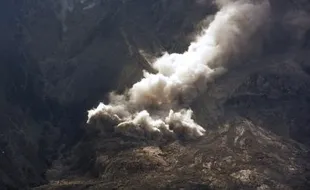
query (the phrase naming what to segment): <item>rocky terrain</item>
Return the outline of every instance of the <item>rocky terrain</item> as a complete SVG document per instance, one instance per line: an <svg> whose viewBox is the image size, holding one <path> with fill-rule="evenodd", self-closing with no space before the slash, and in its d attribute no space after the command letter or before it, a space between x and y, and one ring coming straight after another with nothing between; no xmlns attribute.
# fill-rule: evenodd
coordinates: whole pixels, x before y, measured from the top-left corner
<svg viewBox="0 0 310 190"><path fill-rule="evenodd" d="M69 0L13 1L5 0L0 2L0 62L0 189L180 189L310 189L310 167L309 163L310 127L309 123L310 103L310 18L310 3L304 0L270 0L271 8L270 28L258 54L247 59L210 83L206 91L194 100L191 105L198 123L207 129L206 135L198 139L189 141L182 139L159 142L145 138L132 137L86 124L87 110L97 105L98 101L106 100L108 92L112 90L123 91L141 78L143 70L155 72L149 63L164 51L173 52L184 52L201 28L207 26L218 9L213 1L203 0Z"/></svg>

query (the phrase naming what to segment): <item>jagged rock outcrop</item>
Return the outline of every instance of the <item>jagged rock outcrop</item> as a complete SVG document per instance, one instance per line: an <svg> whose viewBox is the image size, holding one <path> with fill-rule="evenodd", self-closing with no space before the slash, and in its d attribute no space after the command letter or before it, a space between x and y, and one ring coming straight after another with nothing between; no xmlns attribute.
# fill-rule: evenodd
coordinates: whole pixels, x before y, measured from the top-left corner
<svg viewBox="0 0 310 190"><path fill-rule="evenodd" d="M206 136L194 142L184 142L180 141L164 143L160 145L156 142L134 139L115 134L103 135L92 135L92 139L84 140L84 144L79 151L86 150L91 146L92 151L75 154L70 163L76 166L83 163L84 169L92 176L97 175L95 179L84 176L84 178L68 178L36 189L61 189L142 189L146 188L157 189L264 189L305 189L309 188L310 166L307 160L309 149L291 140L279 137L272 133L241 118L236 118L218 127L216 131L209 132Z"/></svg>
<svg viewBox="0 0 310 190"><path fill-rule="evenodd" d="M309 146L309 138L310 132L308 116L310 112L309 92L310 86L309 79L309 75L304 68L303 64L300 59L305 55L301 53L293 54L283 55L274 59L267 63L266 67L261 67L261 71L257 71L248 76L241 86L236 89L234 93L226 103L228 107L233 106L233 109L238 111L240 115L242 115L250 119L257 124L265 126L272 131L281 136L288 137Z"/></svg>

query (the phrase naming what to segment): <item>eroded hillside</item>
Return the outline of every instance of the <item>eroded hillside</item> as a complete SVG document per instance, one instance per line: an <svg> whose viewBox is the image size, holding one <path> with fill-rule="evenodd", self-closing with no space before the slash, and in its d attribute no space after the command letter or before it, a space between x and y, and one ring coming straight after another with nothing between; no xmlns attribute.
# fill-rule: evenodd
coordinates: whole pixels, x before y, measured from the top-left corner
<svg viewBox="0 0 310 190"><path fill-rule="evenodd" d="M0 145L2 153L0 160L0 189L20 189L42 185L39 189L191 189L309 189L309 183L309 122L309 63L310 4L306 1L296 1L270 0L271 13L266 35L258 46L262 48L254 54L241 60L226 72L209 82L205 92L201 94L188 106L193 109L195 120L207 130L205 135L193 141L187 141L183 139L158 141L141 136L128 136L114 131L111 123L104 123L110 130L93 125L86 125L87 110L96 106L99 101L106 100L108 92L114 90L122 92L141 79L143 69L156 73L150 64L165 51L183 53L199 32L210 23L219 9L214 2L205 0L169 0L155 1L130 0L126 1L116 0L71 0L57 1L46 0L40 1L1 2L1 25L5 30L1 30L0 101ZM249 44L257 42L249 40Z"/></svg>

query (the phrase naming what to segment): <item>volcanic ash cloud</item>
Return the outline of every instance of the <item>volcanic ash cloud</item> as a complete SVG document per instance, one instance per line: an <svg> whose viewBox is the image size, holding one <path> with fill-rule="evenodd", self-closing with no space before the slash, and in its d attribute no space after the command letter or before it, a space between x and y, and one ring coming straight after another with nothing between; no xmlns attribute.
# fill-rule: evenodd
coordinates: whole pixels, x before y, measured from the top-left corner
<svg viewBox="0 0 310 190"><path fill-rule="evenodd" d="M154 62L153 66L159 73L153 74L144 71L144 78L135 84L125 93L121 95L110 93L109 104L100 103L97 108L92 109L88 111L88 123L95 123L101 127L112 127L103 124L102 121L107 121L114 126L114 130L120 132L130 135L142 136L146 137L173 138L180 136L187 138L196 138L205 134L206 130L192 119L193 111L183 106L189 104L191 100L207 88L207 82L227 68L236 58L244 56L250 53L256 43L262 36L260 33L265 26L269 16L269 2L263 0L259 2L218 0L217 2L220 8L210 25L202 31L202 32L183 54L165 54Z"/></svg>

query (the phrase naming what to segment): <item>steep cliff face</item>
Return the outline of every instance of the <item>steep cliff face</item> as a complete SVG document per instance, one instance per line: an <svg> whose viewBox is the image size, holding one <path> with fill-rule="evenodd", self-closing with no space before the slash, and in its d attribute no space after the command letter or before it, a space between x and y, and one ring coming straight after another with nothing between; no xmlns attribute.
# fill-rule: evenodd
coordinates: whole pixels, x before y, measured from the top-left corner
<svg viewBox="0 0 310 190"><path fill-rule="evenodd" d="M270 27L260 53L248 59L240 66L230 68L229 72L218 77L208 86L207 90L193 101L191 105L198 123L207 129L207 134L196 142L179 141L159 143L153 140L130 137L111 131L107 132L92 126L85 126L87 110L96 105L98 101L105 99L108 92L113 90L122 92L141 78L143 69L156 73L149 64L164 51L173 52L183 52L203 26L207 26L218 9L213 1L201 0L148 0L44 0L42 1L4 1L0 3L1 14L0 49L0 152L0 188L20 188L48 183L38 189L126 189L130 188L205 189L309 189L309 138L310 132L308 116L310 112L309 82L310 4L306 1L296 1L270 0L271 8Z"/></svg>
<svg viewBox="0 0 310 190"><path fill-rule="evenodd" d="M125 78L129 78L132 83L131 76L120 76L120 70L133 70L133 75L141 73L141 68L147 67L144 59L139 50L143 50L152 55L157 54L162 50L183 50L189 41L187 34L194 31L195 24L204 18L207 12L213 12L210 3L201 7L195 3L188 1L152 1L148 2L142 1L98 1L94 0L84 1L73 0L59 1L50 1L46 0L39 3L29 2L23 5L23 16L21 20L21 26L24 37L24 46L28 49L31 56L38 62L46 82L45 90L46 95L55 99L64 104L88 101L98 98L98 94L102 94L118 85L123 88L127 83ZM123 82L117 82L120 77Z"/></svg>

